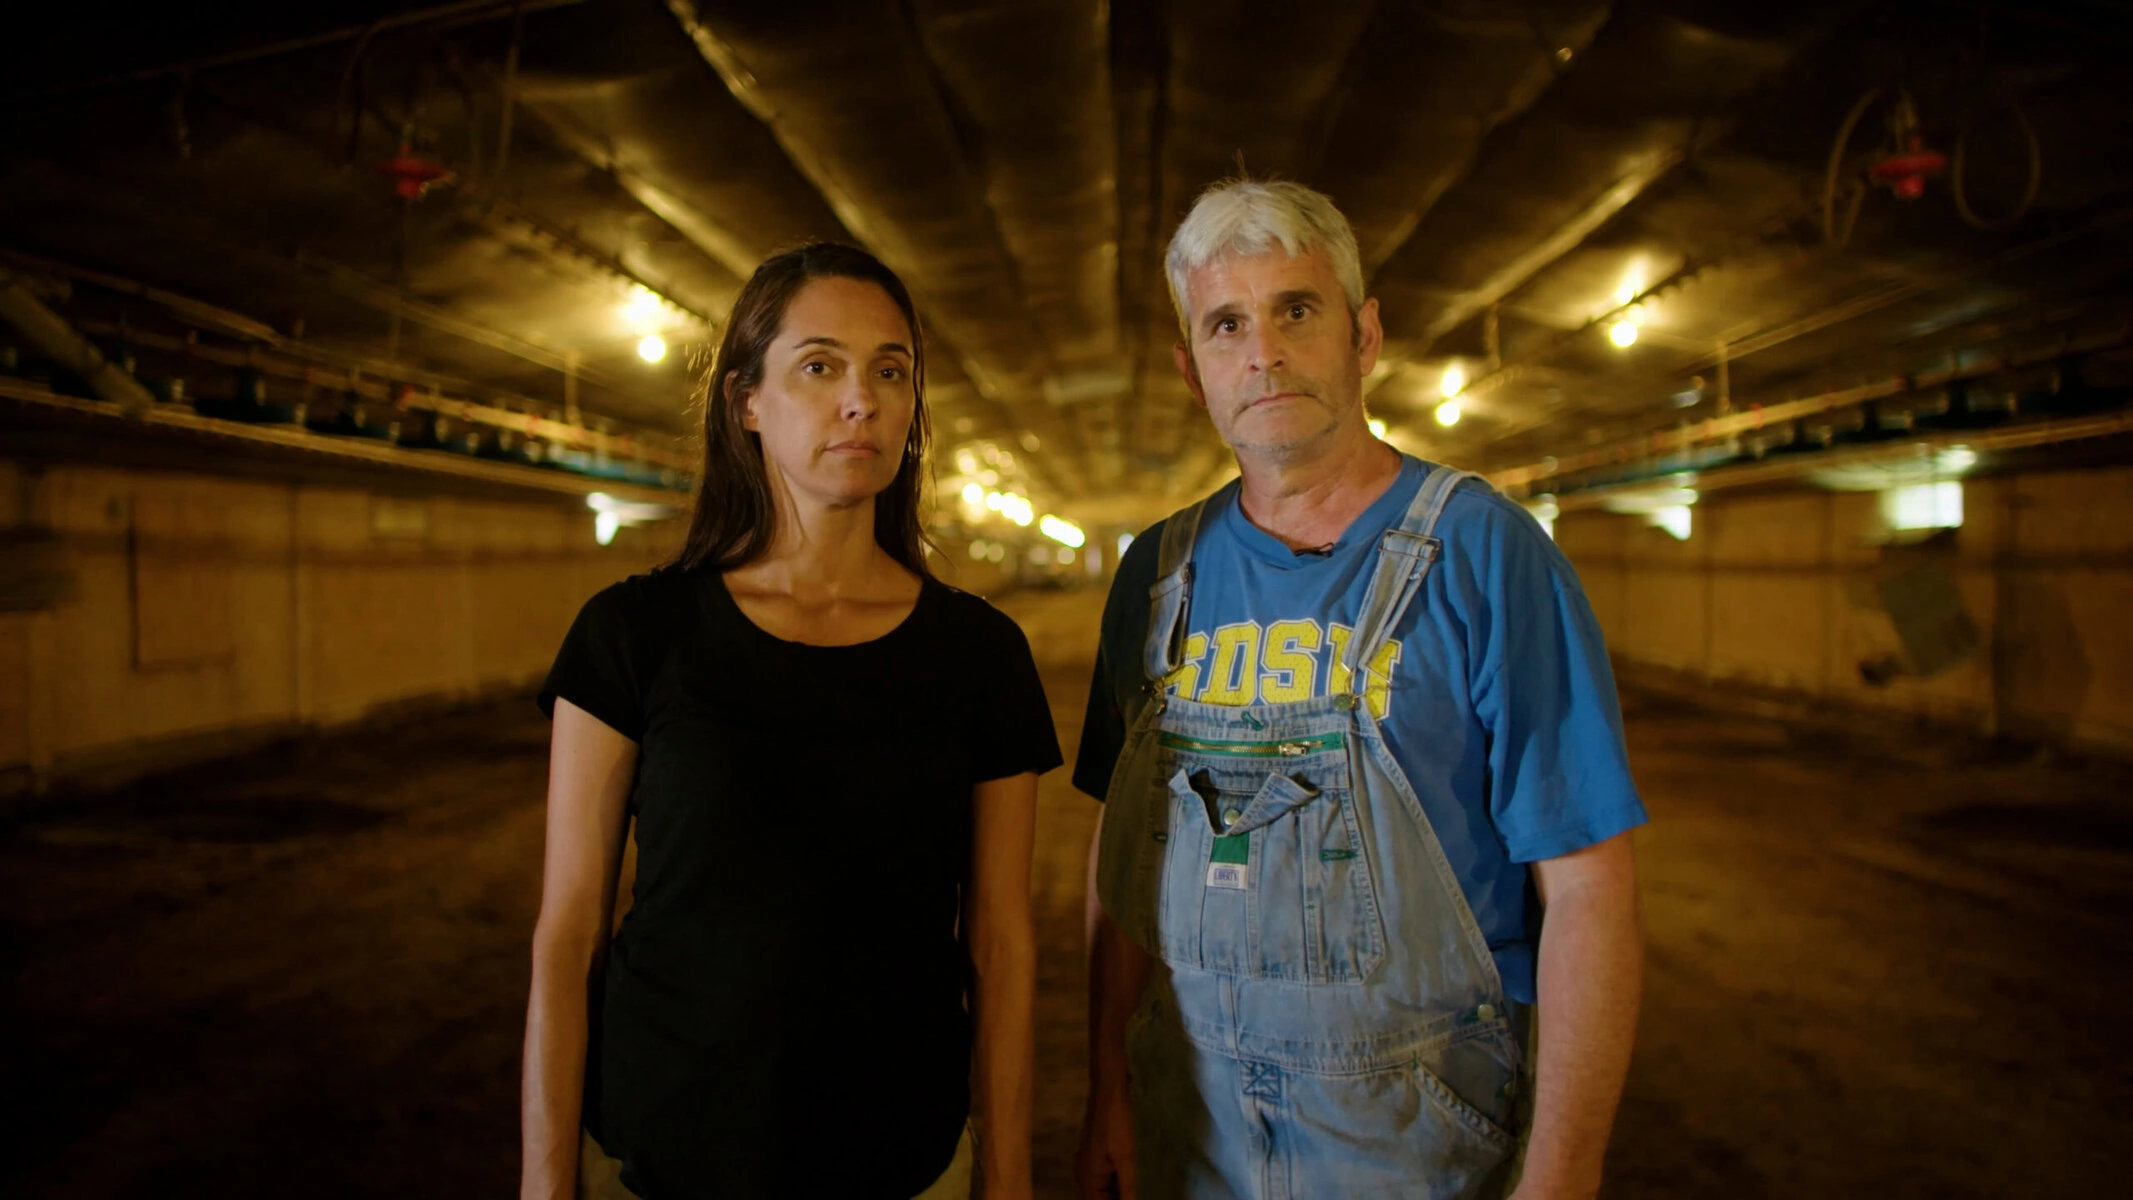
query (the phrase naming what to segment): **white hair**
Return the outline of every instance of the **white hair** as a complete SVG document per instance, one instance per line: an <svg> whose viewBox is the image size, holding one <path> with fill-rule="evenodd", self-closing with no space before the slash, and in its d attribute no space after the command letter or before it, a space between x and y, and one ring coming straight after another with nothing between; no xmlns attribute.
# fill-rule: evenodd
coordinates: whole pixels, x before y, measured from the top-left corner
<svg viewBox="0 0 2133 1200"><path fill-rule="evenodd" d="M1343 292L1352 318L1365 300L1357 243L1350 224L1328 196L1296 182L1234 179L1213 184L1200 195L1170 241L1165 260L1171 296L1181 329L1191 338L1185 300L1187 274L1225 256L1250 256L1266 253L1277 244L1292 258L1314 251L1323 251Z"/></svg>

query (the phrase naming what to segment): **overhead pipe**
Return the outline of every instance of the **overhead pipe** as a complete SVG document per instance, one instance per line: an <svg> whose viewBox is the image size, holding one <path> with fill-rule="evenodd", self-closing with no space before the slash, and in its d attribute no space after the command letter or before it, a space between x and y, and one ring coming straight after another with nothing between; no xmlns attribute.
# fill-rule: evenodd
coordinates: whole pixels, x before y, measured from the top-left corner
<svg viewBox="0 0 2133 1200"><path fill-rule="evenodd" d="M525 397L492 395L488 400L476 398L480 389L465 382L358 356L340 356L306 343L291 343L273 354L223 348L156 333L134 330L128 333L132 342L144 348L185 355L202 362L254 369L265 375L306 384L319 383L321 374L344 376L344 386L370 399L617 457L637 457L664 466L691 471L700 463L696 456L643 443L638 436L605 433L566 416L561 420L539 415L539 409L554 409ZM117 323L82 321L80 327L91 334L116 333ZM322 364L316 367L291 359L299 354ZM644 437L673 437L651 430Z"/></svg>
<svg viewBox="0 0 2133 1200"><path fill-rule="evenodd" d="M585 496L597 492L644 503L673 504L676 492L646 484L523 465L494 462L463 455L401 447L369 439L322 436L299 428L228 421L198 415L177 405L145 410L136 421L126 421L124 429L148 428L251 448L269 447L365 467L378 467L564 495ZM89 400L57 395L15 380L0 378L0 401L52 412L64 412L86 420L120 420L109 408Z"/></svg>
<svg viewBox="0 0 2133 1200"><path fill-rule="evenodd" d="M296 264L313 270L330 282L338 293L385 313L397 315L443 332L561 373L569 370L563 355L493 329L457 318L437 307L398 294L395 289L336 262L301 251L295 257ZM622 391L621 382L605 372L582 366L576 371L581 380Z"/></svg>
<svg viewBox="0 0 2133 1200"><path fill-rule="evenodd" d="M1833 470L1911 459L1923 450L1942 450L1960 445L1981 454L2133 434L2133 412L2124 411L2093 416L2048 419L2000 429L1981 431L1938 431L1908 438L1898 443L1796 455L1696 472L1696 490L1701 493L1774 483ZM1553 494L1559 511L1566 512L1603 505L1610 496L1654 486L1650 479Z"/></svg>
<svg viewBox="0 0 2133 1200"><path fill-rule="evenodd" d="M503 81L502 110L494 179L500 182L505 175L510 153L516 97L516 84L520 58L525 0L517 0L513 7L513 19Z"/></svg>
<svg viewBox="0 0 2133 1200"><path fill-rule="evenodd" d="M282 335L270 326L226 309L129 279L6 249L0 249L0 257L38 275L62 277L89 284L101 290L140 298L165 309L186 323L274 346L282 344Z"/></svg>
<svg viewBox="0 0 2133 1200"><path fill-rule="evenodd" d="M1932 371L1901 375L1871 383L1694 422L1575 454L1487 473L1491 482L1500 488L1528 490L1537 481L1565 476L1582 470L1651 458L1883 399L1931 389L2124 346L2133 338L2133 326L2053 347L2047 351L2017 356L2008 356L1967 367L1952 366Z"/></svg>
<svg viewBox="0 0 2133 1200"><path fill-rule="evenodd" d="M118 403L127 415L138 415L151 409L155 402L151 393L123 369L108 360L97 346L70 326L67 321L44 304L24 277L0 268L0 319L15 327L38 350L84 380L103 399Z"/></svg>
<svg viewBox="0 0 2133 1200"><path fill-rule="evenodd" d="M1961 283L2133 220L2133 208L2118 208L2073 227L2008 249L1983 261L1956 270L1885 283L1792 322L1748 336L1718 339L1713 351L1668 371L1673 375L1695 374L1714 367L1721 376L1721 394L1730 402L1730 371L1732 364L1745 357L1867 315L1903 301ZM1628 301L1574 330L1570 330L1495 372L1467 384L1461 395L1478 395L1513 382L1546 361L1561 348L1605 322L1612 314L1624 311L1734 257L1743 247L1737 246L1715 256L1685 265ZM1495 430L1500 435L1518 432L1531 424Z"/></svg>

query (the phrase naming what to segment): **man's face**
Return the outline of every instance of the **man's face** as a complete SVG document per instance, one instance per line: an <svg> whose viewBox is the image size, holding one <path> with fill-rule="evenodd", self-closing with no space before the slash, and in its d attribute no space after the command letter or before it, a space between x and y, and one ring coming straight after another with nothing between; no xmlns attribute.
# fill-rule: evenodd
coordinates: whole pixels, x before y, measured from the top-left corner
<svg viewBox="0 0 2133 1200"><path fill-rule="evenodd" d="M1361 381L1374 366L1383 340L1375 300L1367 300L1351 321L1338 280L1321 252L1291 257L1277 247L1264 255L1220 258L1186 276L1184 295L1189 321L1189 341L1176 346L1178 366L1224 440L1241 455L1256 455L1282 461L1304 457L1348 426L1363 428Z"/></svg>

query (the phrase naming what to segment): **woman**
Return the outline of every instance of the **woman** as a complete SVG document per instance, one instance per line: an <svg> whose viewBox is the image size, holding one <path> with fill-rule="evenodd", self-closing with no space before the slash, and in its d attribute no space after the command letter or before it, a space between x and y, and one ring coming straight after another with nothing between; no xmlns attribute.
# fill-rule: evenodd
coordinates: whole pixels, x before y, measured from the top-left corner
<svg viewBox="0 0 2133 1200"><path fill-rule="evenodd" d="M768 259L742 290L704 385L706 468L687 542L674 564L595 595L568 634L541 696L553 717L547 844L525 1050L523 1196L929 1197L967 1194L973 1157L987 1197L1028 1196L1034 951L1028 892L1037 775L1062 761L1026 638L996 609L930 578L919 520L925 438L923 337L906 288L870 254L821 243ZM625 825L634 818L638 851L632 908L609 943Z"/></svg>

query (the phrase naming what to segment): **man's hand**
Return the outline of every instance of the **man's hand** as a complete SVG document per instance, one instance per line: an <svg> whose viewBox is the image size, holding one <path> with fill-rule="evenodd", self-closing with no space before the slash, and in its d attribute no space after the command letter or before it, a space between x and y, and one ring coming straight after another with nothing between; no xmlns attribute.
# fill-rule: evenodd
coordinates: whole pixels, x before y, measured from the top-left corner
<svg viewBox="0 0 2133 1200"><path fill-rule="evenodd" d="M1138 1195L1135 1147L1130 1100L1123 1088L1115 1088L1102 1095L1092 1094L1085 1112L1083 1128L1075 1162L1075 1176L1079 1195L1086 1200L1136 1200Z"/></svg>

